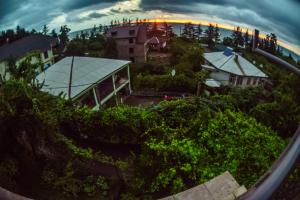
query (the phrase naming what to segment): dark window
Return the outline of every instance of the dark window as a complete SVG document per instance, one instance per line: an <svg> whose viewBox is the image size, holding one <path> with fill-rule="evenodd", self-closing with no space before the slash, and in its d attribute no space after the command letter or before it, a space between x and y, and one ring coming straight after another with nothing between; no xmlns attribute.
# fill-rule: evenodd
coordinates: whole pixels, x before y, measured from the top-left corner
<svg viewBox="0 0 300 200"><path fill-rule="evenodd" d="M112 77L110 77L106 79L99 83L97 87L96 88L97 93L98 97L99 100L103 100L106 97L113 92L114 88L113 89L113 84Z"/></svg>
<svg viewBox="0 0 300 200"><path fill-rule="evenodd" d="M243 81L243 78L242 77L238 77L237 82L238 85L242 85Z"/></svg>
<svg viewBox="0 0 300 200"><path fill-rule="evenodd" d="M230 81L229 79L230 83L235 84L236 77L232 75L230 75Z"/></svg>
<svg viewBox="0 0 300 200"><path fill-rule="evenodd" d="M251 83L251 78L248 78L247 81L247 85L250 85Z"/></svg>
<svg viewBox="0 0 300 200"><path fill-rule="evenodd" d="M117 36L118 31L117 33L117 31L113 31L112 33L111 31L111 36Z"/></svg>
<svg viewBox="0 0 300 200"><path fill-rule="evenodd" d="M132 35L134 35L135 34L135 30L129 30L129 34Z"/></svg>
<svg viewBox="0 0 300 200"><path fill-rule="evenodd" d="M121 85L128 80L128 74L127 67L121 70L115 74L115 84L117 88Z"/></svg>
<svg viewBox="0 0 300 200"><path fill-rule="evenodd" d="M48 56L48 51L46 51L42 54L44 54L44 59L46 59L50 56Z"/></svg>
<svg viewBox="0 0 300 200"><path fill-rule="evenodd" d="M257 81L257 78L254 78L253 81L253 85L256 85Z"/></svg>
<svg viewBox="0 0 300 200"><path fill-rule="evenodd" d="M85 95L84 93L84 96L79 100L79 104L80 106L85 105L91 108L94 108L96 105L95 99L94 97L93 90L88 91Z"/></svg>
<svg viewBox="0 0 300 200"><path fill-rule="evenodd" d="M129 42L131 44L134 42L132 37L131 39L130 37Z"/></svg>
<svg viewBox="0 0 300 200"><path fill-rule="evenodd" d="M130 61L134 63L135 62L135 58L134 57L130 57Z"/></svg>
<svg viewBox="0 0 300 200"><path fill-rule="evenodd" d="M129 48L129 53L134 53L134 48Z"/></svg>

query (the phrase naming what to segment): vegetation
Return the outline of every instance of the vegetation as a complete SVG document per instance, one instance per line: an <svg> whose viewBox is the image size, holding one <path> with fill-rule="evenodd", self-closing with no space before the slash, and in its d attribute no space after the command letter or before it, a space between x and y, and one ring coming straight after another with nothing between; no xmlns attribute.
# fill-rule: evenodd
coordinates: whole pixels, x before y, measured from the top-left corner
<svg viewBox="0 0 300 200"><path fill-rule="evenodd" d="M279 156L288 141L284 139L292 134L300 120L300 103L299 78L277 67L263 57L243 50L244 56L266 72L274 83L272 92L264 92L263 88L227 89L209 98L197 97L163 102L153 107L140 107L118 106L95 112L86 107L75 107L72 102L40 92L41 85L34 82L35 72L39 64L33 65L28 58L17 68L12 60L9 66L12 79L0 81L0 124L2 128L0 134L0 185L15 192L38 199L110 199L120 187L120 199L154 199L172 194L205 182L227 170L235 177L240 184L249 187L259 179ZM164 91L195 92L199 84L204 82L207 73L201 70L203 49L201 48L197 37L174 37L169 41L170 62L159 65L147 63L141 68L135 67L133 71L135 75L133 81L135 89L152 89L156 91ZM113 41L108 41L94 29L90 35L82 34L68 43L68 26L63 26L60 35L68 46L68 55L87 55L112 57L116 55L106 49L114 50ZM218 28L211 26L209 30L212 43L218 42ZM115 150L124 153L123 144L130 147L131 152L122 157L111 156ZM107 144L110 148L110 154L103 153L101 148ZM240 42L232 40L232 44L239 46ZM173 69L177 70L175 76L170 75ZM124 23L131 23L124 19Z"/></svg>
<svg viewBox="0 0 300 200"><path fill-rule="evenodd" d="M159 91L163 92L167 91L178 92L184 92L195 93L199 82L199 80L202 84L207 76L207 72L201 71L201 65L204 61L202 56L203 54L203 50L200 46L197 40L192 39L182 38L173 37L169 42L169 53L172 55L170 59L170 63L162 65L156 64L148 63L139 69L135 69L135 74L138 76L134 76L133 83L134 89L139 90L150 89L154 91ZM176 71L174 78L171 74L172 69Z"/></svg>
<svg viewBox="0 0 300 200"><path fill-rule="evenodd" d="M114 40L105 37L101 34L93 30L89 36L87 33L82 32L81 34L76 36L76 38L72 40L68 43L67 48L66 55L75 56L87 56L98 57L113 58L117 58L117 53L116 44Z"/></svg>

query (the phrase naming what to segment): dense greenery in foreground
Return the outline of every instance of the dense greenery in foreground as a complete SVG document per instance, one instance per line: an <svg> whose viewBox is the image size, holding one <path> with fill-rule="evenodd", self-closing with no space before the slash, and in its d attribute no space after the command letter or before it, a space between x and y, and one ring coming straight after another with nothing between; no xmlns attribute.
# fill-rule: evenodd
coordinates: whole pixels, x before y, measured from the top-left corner
<svg viewBox="0 0 300 200"><path fill-rule="evenodd" d="M163 102L153 108L128 107L124 106L110 108L104 111L93 112L87 108L74 108L70 102L39 92L39 87L29 85L23 81L13 79L0 85L0 124L1 128L0 139L0 185L13 191L39 199L108 199L115 189L121 186L121 195L123 199L135 198L142 199L146 198L150 199L174 193L204 182L227 170L231 172L240 184L251 185L263 174L284 149L285 142L272 131L248 116L237 111L231 103L220 102L218 98L210 99L194 99ZM79 147L85 141L92 141L101 147L102 143L129 144L134 144L140 148L122 158L113 158L96 149Z"/></svg>

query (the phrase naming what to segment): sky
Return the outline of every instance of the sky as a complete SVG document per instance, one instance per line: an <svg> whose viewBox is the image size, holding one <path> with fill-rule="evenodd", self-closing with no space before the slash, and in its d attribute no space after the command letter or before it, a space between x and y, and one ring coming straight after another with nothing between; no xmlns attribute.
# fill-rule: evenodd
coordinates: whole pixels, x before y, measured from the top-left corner
<svg viewBox="0 0 300 200"><path fill-rule="evenodd" d="M39 31L45 23L52 29L58 29L61 25L66 24L74 31L93 27L94 25L105 24L109 24L112 19L117 19L122 20L123 17L132 18L134 21L136 17L150 19L177 22L186 22L191 21L204 24L210 23L218 23L220 27L229 28L236 26L241 26L244 30L258 28L261 32L268 33L275 33L280 40L280 44L300 54L300 0L0 0L0 30L4 30L10 28L14 28L18 25L30 29L34 28Z"/></svg>

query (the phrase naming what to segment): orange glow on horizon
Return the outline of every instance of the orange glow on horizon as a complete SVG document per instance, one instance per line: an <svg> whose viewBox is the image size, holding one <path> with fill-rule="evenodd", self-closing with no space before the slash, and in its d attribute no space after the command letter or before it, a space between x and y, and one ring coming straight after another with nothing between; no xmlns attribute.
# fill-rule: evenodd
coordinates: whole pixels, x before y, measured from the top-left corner
<svg viewBox="0 0 300 200"><path fill-rule="evenodd" d="M154 23L154 22L161 23L165 23L163 22L169 23L173 23L184 24L189 23L196 24L200 24L205 26L209 26L209 24L215 25L217 24L219 28L230 30L233 30L237 27L227 24L221 24L216 22L212 22L201 20L183 19L162 19L156 18L158 19L149 19L149 22ZM281 40L277 40L278 44L283 47L300 55L300 49L296 47ZM252 35L252 31L254 31L250 28L240 27L241 28L243 33L245 33L247 29L249 31L249 35ZM265 38L266 36L266 34L260 32L260 38Z"/></svg>

